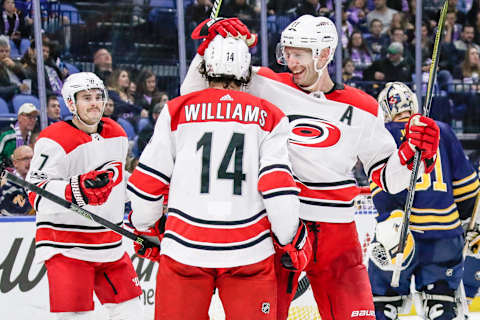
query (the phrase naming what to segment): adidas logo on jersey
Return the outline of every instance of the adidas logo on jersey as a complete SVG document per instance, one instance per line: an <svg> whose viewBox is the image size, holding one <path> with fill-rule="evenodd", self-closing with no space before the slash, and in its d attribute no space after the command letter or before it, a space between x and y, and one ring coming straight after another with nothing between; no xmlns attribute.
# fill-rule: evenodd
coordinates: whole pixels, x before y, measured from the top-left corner
<svg viewBox="0 0 480 320"><path fill-rule="evenodd" d="M224 95L224 96L220 98L220 101L233 101L234 99L228 94Z"/></svg>

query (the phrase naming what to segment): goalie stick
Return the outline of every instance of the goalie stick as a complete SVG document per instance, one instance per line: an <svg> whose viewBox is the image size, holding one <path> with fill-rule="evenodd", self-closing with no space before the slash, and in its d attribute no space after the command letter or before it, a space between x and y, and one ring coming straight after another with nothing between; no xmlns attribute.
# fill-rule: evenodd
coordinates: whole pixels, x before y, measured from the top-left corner
<svg viewBox="0 0 480 320"><path fill-rule="evenodd" d="M407 239L410 215L415 193L415 187L420 163L421 151L417 149L415 153L412 172L407 195L402 222L399 243L397 252L394 258L395 259L395 263L392 275L391 284L392 287L399 287L399 282L402 262ZM442 36L445 19L448 8L448 0L445 1L441 11L433 49L431 66L430 68L426 96L423 111L423 116L428 116L430 112L433 92L433 86L435 81L437 70L440 51L440 41Z"/></svg>
<svg viewBox="0 0 480 320"><path fill-rule="evenodd" d="M103 218L50 192L31 183L26 181L19 177L5 170L4 170L0 178L5 178L13 183L31 191L63 207L79 214L86 218L95 222L119 234L132 240L145 248L159 247L159 243L156 243L150 239L135 234Z"/></svg>

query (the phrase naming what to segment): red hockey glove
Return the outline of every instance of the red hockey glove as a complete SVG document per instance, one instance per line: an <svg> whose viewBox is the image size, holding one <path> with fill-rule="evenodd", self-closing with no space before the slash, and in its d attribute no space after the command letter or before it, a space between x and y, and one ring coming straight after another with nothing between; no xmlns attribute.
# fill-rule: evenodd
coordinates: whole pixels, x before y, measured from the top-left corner
<svg viewBox="0 0 480 320"><path fill-rule="evenodd" d="M198 25L193 31L191 35L192 39L204 39L197 49L198 54L203 56L205 51L209 44L215 37L218 33L224 38L228 36L239 37L243 37L249 47L254 47L257 43L257 34L251 34L246 25L241 22L238 18L217 18L215 19L207 19Z"/></svg>
<svg viewBox="0 0 480 320"><path fill-rule="evenodd" d="M275 235L273 236L275 248L280 252L283 252L281 258L281 262L283 267L289 270L294 271L301 271L305 269L309 262L312 255L312 247L308 235L307 229L304 223L300 221L300 224L294 237L291 243L283 246L279 243Z"/></svg>
<svg viewBox="0 0 480 320"><path fill-rule="evenodd" d="M437 150L439 145L439 140L440 132L439 128L433 119L418 114L414 114L410 118L405 128L406 133L405 136L405 140L400 146L398 152L402 166L406 164L411 171L413 168L413 159L415 154L415 150L418 149L422 151L420 160L424 162L425 168L425 173L429 173L433 170L435 163Z"/></svg>
<svg viewBox="0 0 480 320"><path fill-rule="evenodd" d="M152 240L152 242L160 242L163 238L165 230L166 216L162 214L162 216L154 225L146 231L141 231L134 229L134 233L136 234ZM144 245L143 246L136 242L134 242L134 249L137 255L143 258L158 262L160 258L160 246L148 246L148 244ZM131 216L132 212L130 212L128 219L131 225Z"/></svg>
<svg viewBox="0 0 480 320"><path fill-rule="evenodd" d="M109 171L94 171L96 170L77 176L70 177L70 181L65 190L65 199L77 205L82 206L87 204L92 205L101 205L106 202L113 187L113 172Z"/></svg>

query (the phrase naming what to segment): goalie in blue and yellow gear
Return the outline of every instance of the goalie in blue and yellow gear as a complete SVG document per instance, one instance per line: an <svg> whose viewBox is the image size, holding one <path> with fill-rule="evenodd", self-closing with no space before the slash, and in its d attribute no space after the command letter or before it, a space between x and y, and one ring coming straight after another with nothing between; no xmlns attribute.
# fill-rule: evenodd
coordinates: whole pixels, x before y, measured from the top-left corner
<svg viewBox="0 0 480 320"><path fill-rule="evenodd" d="M478 192L479 184L477 173L467 159L460 143L452 130L447 124L436 121L440 131L440 141L433 172L421 176L416 185L416 193L411 211L408 240L400 277L400 284L397 289L390 286L393 268L392 259L398 246L400 228L398 228L406 201L407 190L394 195L386 193L373 183L370 185L375 206L378 211L376 237L369 250L369 274L373 292L377 320L398 319L398 314L410 293L410 281L415 275L415 287L422 297L422 303L425 319L433 319L437 320L454 319L459 315L458 301L455 297L455 292L459 286L463 273L463 260L462 251L464 244L462 221L471 217ZM377 99L385 114L386 125L399 147L402 142L405 134L405 126L410 116L418 112L418 106L416 96L407 86L399 82L388 83Z"/></svg>

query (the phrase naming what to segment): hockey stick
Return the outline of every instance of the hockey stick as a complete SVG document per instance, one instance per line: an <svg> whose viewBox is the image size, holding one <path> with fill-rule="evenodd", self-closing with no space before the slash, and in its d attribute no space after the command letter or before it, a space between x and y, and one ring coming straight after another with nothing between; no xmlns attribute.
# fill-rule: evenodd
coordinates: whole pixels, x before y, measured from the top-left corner
<svg viewBox="0 0 480 320"><path fill-rule="evenodd" d="M408 190L407 196L401 228L398 250L395 256L395 263L392 276L391 285L393 287L399 287L399 282L402 262L403 262L404 249L405 249L408 231L410 215L415 193L415 187L417 179L421 155L421 151L417 149L415 153L412 172ZM440 51L440 41L442 36L445 18L448 8L448 0L446 0L441 11L433 49L431 66L430 68L426 96L423 111L423 116L428 116L430 112L433 92L433 87L436 76Z"/></svg>
<svg viewBox="0 0 480 320"><path fill-rule="evenodd" d="M215 2L214 2L210 16L210 19L214 19L217 18L220 10L220 5L221 7L222 0L215 0Z"/></svg>
<svg viewBox="0 0 480 320"><path fill-rule="evenodd" d="M474 208L473 213L471 217L466 231L471 230L473 230L478 214L480 210L480 193L478 193L476 198ZM465 243L463 250L463 256L465 256L469 245L468 239Z"/></svg>
<svg viewBox="0 0 480 320"><path fill-rule="evenodd" d="M461 312L463 312L463 315L467 315L469 312L468 304L465 290L463 280L463 278L460 282L459 287L455 291L455 296L461 304ZM471 230L474 228L478 214L480 210L480 194L477 195L472 216L467 228L467 230ZM466 255L469 245L468 239L465 243L462 254L464 260Z"/></svg>
<svg viewBox="0 0 480 320"><path fill-rule="evenodd" d="M0 178L5 178L13 183L18 185L35 193L65 208L75 212L90 220L91 220L117 233L130 239L144 247L149 248L159 246L159 244L154 242L150 239L135 234L97 215L86 210L81 207L66 200L46 190L24 180L9 172L4 170Z"/></svg>

